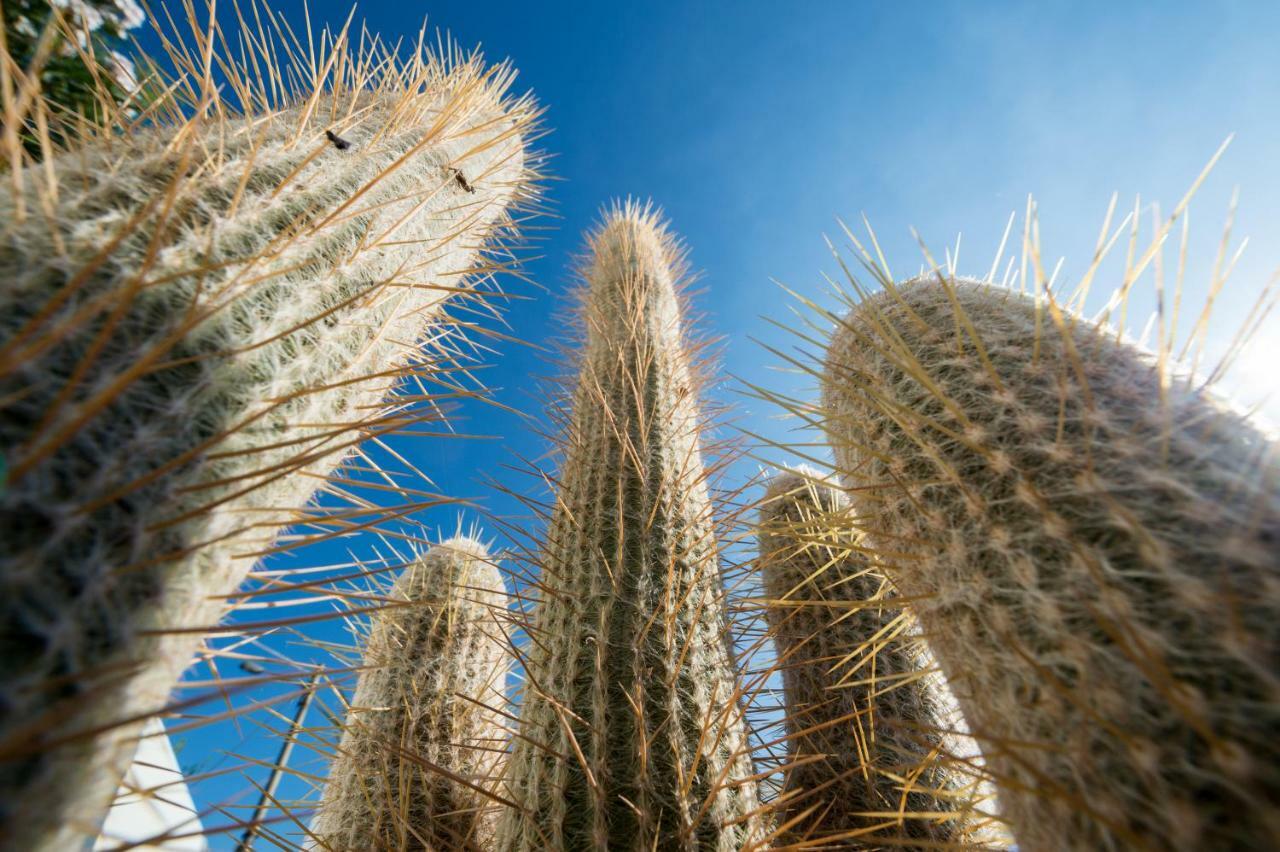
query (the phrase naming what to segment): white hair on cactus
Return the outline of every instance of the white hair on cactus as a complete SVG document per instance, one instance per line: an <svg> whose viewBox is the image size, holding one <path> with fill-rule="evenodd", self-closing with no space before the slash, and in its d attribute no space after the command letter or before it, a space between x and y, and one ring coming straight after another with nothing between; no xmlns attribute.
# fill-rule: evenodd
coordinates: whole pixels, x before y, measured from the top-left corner
<svg viewBox="0 0 1280 852"><path fill-rule="evenodd" d="M375 38L352 46L346 31L319 38L318 63L281 67L269 33L245 29L252 56L221 56L219 35L200 32L165 43L179 76L141 122L112 113L37 166L13 170L17 190L0 200L7 231L0 253L0 435L10 469L0 501L0 616L7 627L0 663L0 743L13 755L0 770L0 844L31 850L70 849L105 809L128 760L133 723L157 711L256 560L288 525L342 515L340 509L305 508L318 488L343 497L325 482L358 443L437 414L433 402L387 400L407 378L449 386L459 331L445 310L450 301L480 298L479 286L504 260L514 210L531 199L534 168L526 148L538 114L531 100L507 95L514 72L456 52L389 55ZM190 62L208 50L227 80L203 79ZM393 512L361 503L345 511L365 525Z"/></svg>

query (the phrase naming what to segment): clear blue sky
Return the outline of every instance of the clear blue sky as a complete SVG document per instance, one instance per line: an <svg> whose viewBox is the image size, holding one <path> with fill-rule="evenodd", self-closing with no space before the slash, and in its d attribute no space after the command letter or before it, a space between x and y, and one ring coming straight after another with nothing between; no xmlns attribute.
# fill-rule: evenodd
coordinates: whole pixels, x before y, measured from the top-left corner
<svg viewBox="0 0 1280 852"><path fill-rule="evenodd" d="M605 201L630 194L662 204L702 273L703 332L724 337L725 371L773 386L790 384L767 369L775 361L749 338L786 343L761 317L784 317L790 302L771 277L816 297L822 290L821 270L836 270L820 236L835 232L835 217L870 217L896 273L914 272L921 260L908 226L915 226L938 255L963 232L959 271L985 275L1010 212L1022 210L1029 191L1040 201L1042 239L1049 264L1063 254L1068 283L1087 265L1110 194L1131 208L1136 192L1170 209L1229 132L1238 136L1193 206L1189 301L1200 303L1232 189L1241 188L1237 233L1253 237L1221 304L1217 328L1232 330L1280 258L1280 3L1074 2L589 3L452 0L424 3L378 1L359 7L369 28L391 38L415 35L424 14L466 46L482 44L490 59L511 58L547 109L555 183L548 189L561 217L529 271L546 292L509 281L511 288L537 298L514 304L507 315L513 334L540 344L559 331L552 315L564 307L571 257ZM419 441L401 445L449 494L480 497L499 515L522 511L480 482L490 476L527 491L530 484L500 467L545 452L544 442L516 417L469 405L464 430L503 436L495 441ZM537 416L541 405L526 376L547 370L522 349L501 344L488 379L499 401ZM233 729L189 734L181 756L188 768L211 766L213 749L230 748L265 757L275 748L248 725L244 744ZM1280 358L1280 326L1272 321L1269 339L1242 375L1255 396L1275 385L1269 366ZM763 405L738 399L737 421L777 437L783 428ZM248 785L235 775L195 785L198 804L206 805ZM342 26L349 3L312 2L312 20ZM451 530L458 512L451 509L423 519ZM711 391L723 401L737 399L728 383Z"/></svg>

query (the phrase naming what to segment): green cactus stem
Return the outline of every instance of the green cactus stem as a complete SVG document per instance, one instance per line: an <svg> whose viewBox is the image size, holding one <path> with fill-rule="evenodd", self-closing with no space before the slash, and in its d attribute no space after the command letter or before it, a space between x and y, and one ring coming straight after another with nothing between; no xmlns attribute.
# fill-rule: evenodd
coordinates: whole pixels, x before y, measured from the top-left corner
<svg viewBox="0 0 1280 852"><path fill-rule="evenodd" d="M930 654L889 585L859 548L846 496L811 470L779 472L769 480L759 511L759 569L767 601L765 615L777 649L786 706L788 765L779 820L790 824L788 842L833 849L852 843L889 848L942 846L960 848L971 843L982 820L975 812L980 785L966 764L973 756L956 753L964 740L957 733L955 702L942 681Z"/></svg>
<svg viewBox="0 0 1280 852"><path fill-rule="evenodd" d="M836 459L869 543L916 614L1000 787L1002 810L1023 850L1271 849L1280 836L1280 536L1280 475L1275 442L1247 420L1110 329L1063 310L1043 291L1038 298L935 272L866 298L840 324L827 350L823 408Z"/></svg>
<svg viewBox="0 0 1280 852"><path fill-rule="evenodd" d="M511 655L506 633L507 599L502 576L482 543L470 538L453 538L431 548L423 558L407 566L388 595L397 606L375 614L364 648L361 672L313 830L324 849L490 850L497 803L486 793L495 787L508 740L501 716Z"/></svg>
<svg viewBox="0 0 1280 852"><path fill-rule="evenodd" d="M500 817L497 848L511 852L551 849L670 850L741 850L761 840L761 825L733 659L727 644L722 583L699 441L702 423L696 401L695 377L676 289L683 263L676 241L654 212L630 203L612 210L590 239L581 312L586 331L563 449L556 503L541 555L541 599L531 630L520 730L508 767L506 794L518 805Z"/></svg>

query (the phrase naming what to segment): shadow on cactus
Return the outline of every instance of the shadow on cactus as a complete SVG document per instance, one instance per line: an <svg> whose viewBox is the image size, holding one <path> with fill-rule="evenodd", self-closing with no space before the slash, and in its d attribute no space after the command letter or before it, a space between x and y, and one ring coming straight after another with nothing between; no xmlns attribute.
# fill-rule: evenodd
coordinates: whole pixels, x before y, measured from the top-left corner
<svg viewBox="0 0 1280 852"><path fill-rule="evenodd" d="M0 248L0 437L8 467L0 510L0 844L25 849L66 849L93 832L128 761L141 722L156 713L256 562L272 554L382 526L442 502L417 471L379 473L359 446L439 420L448 401L476 396L463 329L448 310L484 310L492 276L517 262L516 224L537 205L536 106L509 93L515 72L452 48L391 53L375 38L353 43L348 29L311 35L306 57L280 18L255 7L256 22L164 34L166 55L144 66L148 85L165 93L140 114L121 110L87 126L38 164L10 144L12 192L0 201L5 228ZM4 128L47 127L51 107L31 79L6 77ZM270 594L289 590L290 581L276 577Z"/></svg>
<svg viewBox="0 0 1280 852"><path fill-rule="evenodd" d="M785 783L772 805L785 832L778 842L789 848L892 848L926 846L961 848L982 845L991 834L981 772L973 768L978 750L965 734L957 708L910 616L865 552L845 495L811 468L781 471L768 480L759 510L758 538L764 614L776 649L774 668L782 674L786 734Z"/></svg>

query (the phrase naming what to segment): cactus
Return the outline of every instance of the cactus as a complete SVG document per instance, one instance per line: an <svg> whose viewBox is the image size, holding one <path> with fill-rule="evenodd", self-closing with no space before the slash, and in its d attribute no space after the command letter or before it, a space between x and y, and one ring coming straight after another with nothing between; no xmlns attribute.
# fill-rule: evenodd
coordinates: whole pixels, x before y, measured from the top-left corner
<svg viewBox="0 0 1280 852"><path fill-rule="evenodd" d="M445 301L491 270L479 254L511 224L508 208L529 195L525 145L536 114L528 98L509 99L510 68L486 69L478 56L388 55L376 40L351 49L345 33L320 37L320 53L285 67L264 33L244 34L251 58L219 56L220 35L198 32L196 46L170 44L173 63L184 73L146 122L87 130L84 144L13 175L19 190L0 200L0 278L0 442L8 464L0 515L0 846L33 850L71 849L105 809L129 759L133 722L156 711L260 553L269 550L278 530L310 516L300 511L355 443L419 419L412 397L392 406L383 400L404 377L437 382L452 365ZM347 524L370 525L378 510L359 503ZM256 111L245 115L217 94L225 88ZM218 66L221 79L201 75L192 54Z"/></svg>
<svg viewBox="0 0 1280 852"><path fill-rule="evenodd" d="M717 549L699 444L701 424L677 292L683 261L676 240L651 209L628 203L611 211L589 241L582 312L586 333L564 446L556 503L541 554L541 600L532 625L520 729L508 766L506 795L516 804L499 819L498 850L589 849L739 850L762 838L755 787L731 652L727 644Z"/></svg>
<svg viewBox="0 0 1280 852"><path fill-rule="evenodd" d="M845 495L810 470L781 471L768 482L759 517L759 570L767 600L765 615L777 648L786 705L788 767L780 808L792 842L829 849L853 842L900 847L923 841L925 846L963 846L975 838L978 782L965 770L953 699L938 676L929 653L886 582L857 543Z"/></svg>
<svg viewBox="0 0 1280 852"><path fill-rule="evenodd" d="M470 538L452 538L430 549L424 558L407 566L388 597L400 605L376 614L365 644L361 672L313 831L323 848L341 849L456 850L490 849L496 805L486 794L496 783L507 739L500 717L511 656L505 630L506 598L502 576L482 544Z"/></svg>
<svg viewBox="0 0 1280 852"><path fill-rule="evenodd" d="M916 613L1001 790L1002 808L1022 849L1272 849L1280 835L1280 557L1280 474L1275 443L1252 423L1112 330L1066 311L1044 291L1037 298L939 273L895 285L862 301L838 327L826 353L823 412L840 469L869 542Z"/></svg>

